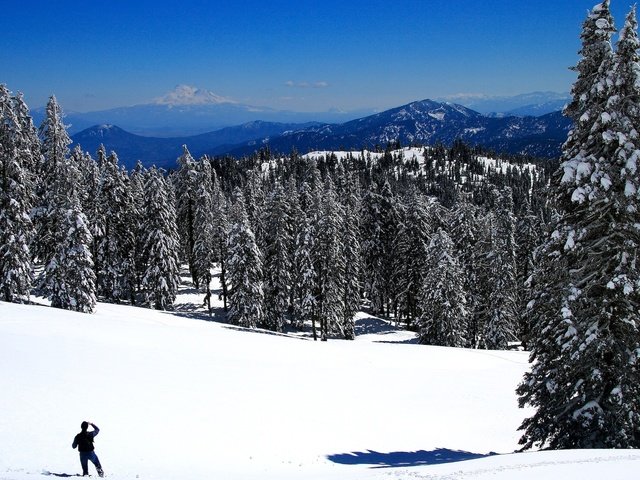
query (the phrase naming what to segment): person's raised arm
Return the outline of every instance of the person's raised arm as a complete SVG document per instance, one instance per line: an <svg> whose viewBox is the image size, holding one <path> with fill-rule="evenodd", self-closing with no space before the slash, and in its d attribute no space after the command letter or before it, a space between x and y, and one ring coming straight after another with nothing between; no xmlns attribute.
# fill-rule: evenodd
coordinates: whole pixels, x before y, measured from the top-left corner
<svg viewBox="0 0 640 480"><path fill-rule="evenodd" d="M90 423L91 426L93 427L94 431L92 432L94 437L98 434L100 430L99 429L94 423Z"/></svg>

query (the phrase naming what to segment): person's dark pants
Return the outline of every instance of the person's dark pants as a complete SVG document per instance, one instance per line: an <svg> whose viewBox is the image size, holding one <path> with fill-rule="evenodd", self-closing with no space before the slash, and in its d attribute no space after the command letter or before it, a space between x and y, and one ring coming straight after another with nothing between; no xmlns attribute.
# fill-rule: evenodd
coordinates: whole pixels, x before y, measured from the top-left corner
<svg viewBox="0 0 640 480"><path fill-rule="evenodd" d="M83 475L88 475L88 461L91 461L94 465L99 475L102 476L102 468L99 460L97 456L94 451L89 452L80 452L80 460L83 472Z"/></svg>

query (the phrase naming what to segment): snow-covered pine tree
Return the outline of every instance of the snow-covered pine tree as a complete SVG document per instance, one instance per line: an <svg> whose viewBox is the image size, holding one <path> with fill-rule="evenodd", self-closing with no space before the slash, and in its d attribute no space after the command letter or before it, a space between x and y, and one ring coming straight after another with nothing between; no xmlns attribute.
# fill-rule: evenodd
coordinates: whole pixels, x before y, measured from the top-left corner
<svg viewBox="0 0 640 480"><path fill-rule="evenodd" d="M148 171L145 187L145 198L144 221L142 226L144 242L144 255L147 265L142 281L142 288L148 305L159 310L165 310L173 304L177 293L180 280L178 254L179 244L174 203L169 183L164 178L162 172L153 167Z"/></svg>
<svg viewBox="0 0 640 480"><path fill-rule="evenodd" d="M467 346L473 348L477 346L479 335L479 319L480 315L479 308L481 304L479 297L481 290L478 280L478 270L480 262L477 262L479 251L477 244L483 230L482 223L478 221L479 209L467 200L462 200L451 214L451 237L454 242L457 257L463 272L464 287L467 297L466 303L468 312L467 321L468 328L465 335L467 339Z"/></svg>
<svg viewBox="0 0 640 480"><path fill-rule="evenodd" d="M566 110L576 124L564 146L561 168L554 176L555 199L559 210L551 234L541 251L541 261L534 275L535 294L529 322L534 333L530 359L532 367L517 390L520 404L537 407L534 415L526 419L520 428L525 431L521 441L525 449L538 445L553 448L638 448L640 444L640 365L639 303L640 277L637 264L638 238L638 205L636 160L640 154L637 126L629 117L637 107L637 37L634 11L628 18L614 59L610 42L614 30L608 0L595 6L585 22L582 35L583 45L572 105L580 107Z"/></svg>
<svg viewBox="0 0 640 480"><path fill-rule="evenodd" d="M38 132L34 125L29 109L24 100L22 92L18 92L13 98L14 109L21 132L19 139L19 149L21 153L23 167L27 175L28 182L27 187L29 198L29 203L32 208L36 204L36 191L38 179L38 169L41 164L41 145L38 136Z"/></svg>
<svg viewBox="0 0 640 480"><path fill-rule="evenodd" d="M355 316L360 308L362 287L360 278L362 273L360 234L360 218L359 213L361 209L357 180L352 176L346 176L344 192L345 196L342 207L343 213L341 243L341 253L343 267L342 278L343 309L342 314L342 331L345 339L351 340L355 339Z"/></svg>
<svg viewBox="0 0 640 480"><path fill-rule="evenodd" d="M134 209L132 194L128 186L128 179L126 173L120 170L116 153L112 151L107 158L99 160L100 175L97 193L98 220L100 224L96 229L100 234L97 244L96 260L97 268L98 294L102 296L109 301L118 301L132 298L131 291L135 285L134 248L134 240L130 219Z"/></svg>
<svg viewBox="0 0 640 480"><path fill-rule="evenodd" d="M343 210L337 198L331 178L327 177L323 194L318 205L318 215L316 219L315 231L317 236L312 255L317 280L315 293L316 305L315 313L320 325L320 336L322 341L327 341L329 333L339 333L345 337L345 326L343 322L343 314L344 310L342 288L344 281L343 276L345 259L341 247L341 237L343 217Z"/></svg>
<svg viewBox="0 0 640 480"><path fill-rule="evenodd" d="M183 145L183 153L177 160L179 167L172 179L177 201L177 216L178 228L180 236L181 256L188 264L194 286L199 289L199 277L194 265L195 222L195 214L197 199L197 193L199 176L197 169L197 163L192 156L186 145Z"/></svg>
<svg viewBox="0 0 640 480"><path fill-rule="evenodd" d="M36 231L36 239L33 245L32 254L42 262L45 262L52 257L56 244L53 238L53 232L56 228L47 214L51 211L51 206L45 203L53 197L48 193L55 180L57 164L67 158L71 141L64 125L62 109L58 103L55 96L51 96L47 104L45 118L39 128L39 136L41 140L42 154L39 158L41 162L38 168L39 183L36 192L37 202L32 212L32 218Z"/></svg>
<svg viewBox="0 0 640 480"><path fill-rule="evenodd" d="M296 235L294 239L293 272L292 284L293 296L293 316L292 323L295 328L302 329L306 323L313 320L313 311L315 307L316 275L312 259L313 245L315 238L315 232L314 228L315 220L311 206L313 197L310 185L304 180L300 187L298 207L295 211ZM314 337L316 333L314 328ZM307 208L303 208L306 204Z"/></svg>
<svg viewBox="0 0 640 480"><path fill-rule="evenodd" d="M220 297L222 298L224 312L228 311L227 302L228 293L227 270L226 264L228 255L227 248L227 239L229 230L227 206L228 202L222 190L219 179L214 178L212 195L213 207L212 211L213 219L213 235L214 261L218 262L220 266L220 274L219 281L221 289Z"/></svg>
<svg viewBox="0 0 640 480"><path fill-rule="evenodd" d="M28 137L29 132L25 132L16 112L9 92L5 85L0 85L0 299L9 302L16 302L28 297L33 278L31 258L29 246L32 240L34 232L30 216L32 193L29 168L29 162L33 157Z"/></svg>
<svg viewBox="0 0 640 480"><path fill-rule="evenodd" d="M133 201L133 206L135 213L132 217L133 223L131 228L134 233L135 247L134 255L135 271L135 281L136 291L142 291L142 280L146 267L146 260L144 257L144 236L143 229L145 206L145 184L147 176L147 171L139 160L130 175L130 188Z"/></svg>
<svg viewBox="0 0 640 480"><path fill-rule="evenodd" d="M265 214L266 193L263 185L264 181L262 177L260 168L256 168L248 171L246 184L243 191L245 200L245 206L251 229L254 234L256 244L262 253L264 253L266 233L266 228L264 224Z"/></svg>
<svg viewBox="0 0 640 480"><path fill-rule="evenodd" d="M228 275L230 308L228 314L228 318L231 323L251 328L255 328L264 321L264 304L262 255L256 243L245 208L243 195L241 189L235 188L233 195L233 203L231 207L229 218L229 234L227 242L227 271Z"/></svg>
<svg viewBox="0 0 640 480"><path fill-rule="evenodd" d="M443 229L438 229L432 238L428 248L424 281L421 292L420 305L421 315L417 321L419 342L423 344L457 347L462 347L466 345L467 320L466 297L463 272L455 255L455 247L449 235Z"/></svg>
<svg viewBox="0 0 640 480"><path fill-rule="evenodd" d="M516 340L518 317L516 308L518 303L517 298L515 240L515 219L513 215L513 203L510 187L505 187L502 192L493 189L493 210L488 214L489 226L489 235L484 261L486 270L485 275L489 283L488 296L485 301L486 309L484 313L485 317L481 346L490 349L508 349L508 343Z"/></svg>
<svg viewBox="0 0 640 480"><path fill-rule="evenodd" d="M41 281L41 289L50 300L52 307L87 313L92 313L96 304L96 279L90 247L92 240L86 217L82 211L80 202L81 190L81 175L76 165L68 156L56 157L55 168L52 173L53 183L47 186L46 204L48 208L46 215L51 229L50 234L54 247L50 257L46 259Z"/></svg>
<svg viewBox="0 0 640 480"><path fill-rule="evenodd" d="M196 167L197 177L197 182L195 194L194 215L194 222L193 267L197 280L198 285L206 292L204 302L211 312L211 283L212 277L211 270L215 261L217 247L215 229L215 220L211 165L209 159L205 158L198 162Z"/></svg>
<svg viewBox="0 0 640 480"><path fill-rule="evenodd" d="M544 225L542 219L532 212L530 203L527 200L523 206L523 212L517 222L516 229L516 264L518 296L518 305L516 309L518 317L518 336L524 349L528 351L528 343L530 335L528 320L527 306L532 297L531 288L532 276L535 264L535 252L543 239Z"/></svg>
<svg viewBox="0 0 640 480"><path fill-rule="evenodd" d="M426 262L432 228L426 199L413 188L409 193L406 207L403 211L402 220L398 237L398 253L397 268L393 278L398 287L398 303L400 316L405 318L409 327L420 315L419 302L424 283L424 278L427 271Z"/></svg>
<svg viewBox="0 0 640 480"><path fill-rule="evenodd" d="M385 182L378 194L372 189L365 196L363 200L362 229L363 243L362 247L365 276L364 280L365 290L370 301L374 312L390 314L391 308L391 303L395 298L395 287L392 282L393 273L397 256L394 250L399 224L399 216L395 197L392 192L389 182Z"/></svg>
<svg viewBox="0 0 640 480"><path fill-rule="evenodd" d="M264 262L265 322L266 328L279 332L283 330L289 305L292 272L293 232L293 221L291 217L291 211L283 188L278 182L268 198L265 206L266 218Z"/></svg>

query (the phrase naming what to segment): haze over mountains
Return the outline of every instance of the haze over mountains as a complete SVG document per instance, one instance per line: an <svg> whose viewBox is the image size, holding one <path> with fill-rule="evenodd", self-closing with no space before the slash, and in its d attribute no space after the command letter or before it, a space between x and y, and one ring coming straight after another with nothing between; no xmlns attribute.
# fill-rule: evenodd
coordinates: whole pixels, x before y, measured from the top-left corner
<svg viewBox="0 0 640 480"><path fill-rule="evenodd" d="M525 154L539 157L552 158L559 155L561 145L571 124L559 111L541 116L487 116L458 104L422 100L382 112L343 122L279 122L262 120L270 117L283 118L273 112L253 111L253 116L260 119L193 136L177 136L168 138L141 136L128 131L116 122L97 125L72 135L73 141L85 150L94 153L101 143L109 150L116 150L122 163L130 168L140 159L145 165L153 164L170 168L174 166L176 158L182 153L182 145L187 145L194 156L227 154L238 155L249 154L268 144L273 151L288 153L294 148L303 153L313 150L357 149L383 147L390 142L399 141L403 144L429 144L442 143L449 145L458 138L472 145L481 145L499 152ZM143 106L135 110L136 115L146 111L149 116L146 121L157 120L152 112L162 112L168 116L175 114L179 117L202 119L195 114L200 109L205 109L212 115L222 115L226 108L236 113L247 107L216 98L208 92L185 90L173 96L157 99L155 104ZM124 116L134 106L119 110Z"/></svg>

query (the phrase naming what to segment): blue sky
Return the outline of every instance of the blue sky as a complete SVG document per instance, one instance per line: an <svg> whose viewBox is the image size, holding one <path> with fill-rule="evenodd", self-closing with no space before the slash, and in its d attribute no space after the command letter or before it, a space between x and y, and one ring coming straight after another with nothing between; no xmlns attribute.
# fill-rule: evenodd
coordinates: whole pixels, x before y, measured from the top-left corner
<svg viewBox="0 0 640 480"><path fill-rule="evenodd" d="M80 1L34 0L26 2L5 2L0 17L0 81L14 91L22 91L32 109L44 104L48 95L55 94L66 110L86 111L148 102L182 84L194 85L242 103L303 111L324 111L330 109L388 108L416 100L465 93L507 95L546 90L568 92L575 77L568 67L576 63L581 23L596 0L367 0L282 1L278 0L195 1L183 0L179 2L103 0ZM620 28L632 0L612 0L612 11Z"/></svg>

